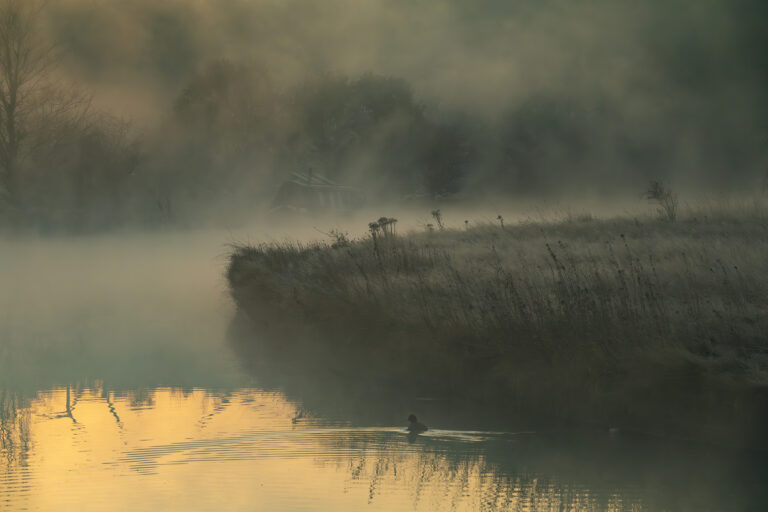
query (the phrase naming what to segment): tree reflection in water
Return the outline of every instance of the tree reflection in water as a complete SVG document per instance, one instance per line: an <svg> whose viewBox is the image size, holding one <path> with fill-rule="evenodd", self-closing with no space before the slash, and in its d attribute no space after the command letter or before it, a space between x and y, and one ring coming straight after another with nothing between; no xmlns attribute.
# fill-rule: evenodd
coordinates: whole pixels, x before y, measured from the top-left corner
<svg viewBox="0 0 768 512"><path fill-rule="evenodd" d="M8 390L0 390L0 451L7 472L14 466L24 466L28 456L31 443L30 430L30 420L29 401L16 393Z"/></svg>
<svg viewBox="0 0 768 512"><path fill-rule="evenodd" d="M369 504L374 503L378 495L394 488L405 488L410 493L415 510L521 510L541 512L569 511L573 510L595 512L636 512L648 510L639 496L597 486L591 488L533 471L509 472L509 467L504 468L489 462L485 454L489 448L485 442L479 443L474 447L462 447L444 440L428 440L418 449L404 451L397 441L385 444L369 443L358 439L336 448L346 453L364 453L345 461L338 461L337 466L349 474L347 487L363 483L368 486Z"/></svg>

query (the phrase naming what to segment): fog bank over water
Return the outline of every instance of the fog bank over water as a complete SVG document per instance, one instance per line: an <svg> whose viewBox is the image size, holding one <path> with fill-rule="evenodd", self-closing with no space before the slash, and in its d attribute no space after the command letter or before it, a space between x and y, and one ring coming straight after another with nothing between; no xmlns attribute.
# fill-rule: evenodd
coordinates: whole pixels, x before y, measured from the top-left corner
<svg viewBox="0 0 768 512"><path fill-rule="evenodd" d="M35 388L93 379L107 381L111 386L176 385L183 386L220 378L220 372L209 371L225 363L224 332L233 312L221 275L224 269L227 234L220 232L160 232L151 234L128 234L75 237L34 237L0 238L0 341L0 381L5 385ZM207 371L202 363L213 365Z"/></svg>

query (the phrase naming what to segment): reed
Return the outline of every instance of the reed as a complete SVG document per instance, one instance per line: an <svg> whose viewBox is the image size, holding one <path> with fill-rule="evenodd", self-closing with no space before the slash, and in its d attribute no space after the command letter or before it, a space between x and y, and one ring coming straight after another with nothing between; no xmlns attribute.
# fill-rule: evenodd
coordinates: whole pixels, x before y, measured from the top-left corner
<svg viewBox="0 0 768 512"><path fill-rule="evenodd" d="M672 223L650 218L596 219L587 215L551 223L487 224L394 236L373 235L344 245L284 243L234 247L228 276L236 303L253 312L274 308L333 333L334 340L346 333L358 347L370 346L392 355L391 361L413 361L422 373L438 374L450 390L478 387L516 403L530 401L530 396L559 396L558 407L578 408L587 401L619 407L628 399L645 400L644 393L672 395L689 408L709 406L691 396L718 401L723 389L764 389L768 384L768 221L765 208L691 210Z"/></svg>

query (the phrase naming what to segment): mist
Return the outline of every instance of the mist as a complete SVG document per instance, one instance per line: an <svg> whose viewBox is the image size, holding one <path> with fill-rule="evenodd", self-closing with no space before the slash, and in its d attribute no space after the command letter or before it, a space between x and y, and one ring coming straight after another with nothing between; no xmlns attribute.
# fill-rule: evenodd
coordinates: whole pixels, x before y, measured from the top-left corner
<svg viewBox="0 0 768 512"><path fill-rule="evenodd" d="M309 1L123 2L60 0L24 10L33 46L55 48L44 75L49 98L35 104L56 105L56 124L43 108L37 118L24 119L27 137L19 143L18 184L4 183L4 219L45 229L103 229L123 224L220 225L268 214L280 185L294 173L312 172L362 191L370 204L400 204L420 197L427 205L446 198L507 197L571 202L617 196L637 197L650 180L663 180L692 197L750 192L764 186L768 159L768 113L765 7L755 0L709 1L692 7L684 1L631 3L599 0L487 2L482 7L456 2L349 2L337 0L321 5Z"/></svg>
<svg viewBox="0 0 768 512"><path fill-rule="evenodd" d="M9 509L380 510L561 510L620 511L765 509L768 442L768 64L768 3L762 0L223 0L0 0L0 494Z"/></svg>
<svg viewBox="0 0 768 512"><path fill-rule="evenodd" d="M199 385L203 381L215 388L230 383L224 378L212 374L214 368L226 368L227 361L223 335L233 311L221 279L228 233L209 231L183 234L167 232L151 234L128 232L79 237L26 235L0 238L2 250L0 310L0 386L28 394L44 387L60 386L74 381L103 382L114 389L133 390L151 385L182 386Z"/></svg>

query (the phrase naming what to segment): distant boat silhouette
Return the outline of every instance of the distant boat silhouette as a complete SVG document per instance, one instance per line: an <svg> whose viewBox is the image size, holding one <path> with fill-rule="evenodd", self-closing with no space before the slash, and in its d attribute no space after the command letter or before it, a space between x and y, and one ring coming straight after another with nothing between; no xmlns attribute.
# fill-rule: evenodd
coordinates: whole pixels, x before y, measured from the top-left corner
<svg viewBox="0 0 768 512"><path fill-rule="evenodd" d="M417 417L412 414L408 417L409 425L407 428L408 431L413 434L419 434L424 432L428 430L428 427L422 423L418 421Z"/></svg>

